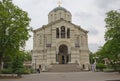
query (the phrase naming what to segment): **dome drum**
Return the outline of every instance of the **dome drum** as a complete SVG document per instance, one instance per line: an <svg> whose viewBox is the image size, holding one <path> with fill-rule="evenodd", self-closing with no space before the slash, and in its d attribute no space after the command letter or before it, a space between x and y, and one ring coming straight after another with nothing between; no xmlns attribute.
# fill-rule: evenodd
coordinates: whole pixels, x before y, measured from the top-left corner
<svg viewBox="0 0 120 81"><path fill-rule="evenodd" d="M62 7L57 7L53 9L48 15L48 21L49 23L54 22L61 19L61 18L67 21L71 21L71 17L72 17L71 13L69 11Z"/></svg>

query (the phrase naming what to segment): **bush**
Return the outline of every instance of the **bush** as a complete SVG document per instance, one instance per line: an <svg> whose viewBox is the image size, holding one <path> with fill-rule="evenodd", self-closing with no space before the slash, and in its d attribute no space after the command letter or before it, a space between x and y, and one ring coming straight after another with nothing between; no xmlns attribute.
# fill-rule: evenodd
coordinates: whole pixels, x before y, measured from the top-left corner
<svg viewBox="0 0 120 81"><path fill-rule="evenodd" d="M22 73L23 74L30 74L31 72L31 70L29 69L24 69Z"/></svg>
<svg viewBox="0 0 120 81"><path fill-rule="evenodd" d="M21 76L23 74L30 74L31 73L31 69L29 69L21 68L20 70L20 68L14 72L16 73L14 74L18 74L16 75Z"/></svg>
<svg viewBox="0 0 120 81"><path fill-rule="evenodd" d="M0 71L0 74L18 74L16 75L21 76L23 74L29 74L33 72L33 69L31 69L19 68L15 70L16 69L12 69L8 68L10 69L4 69ZM13 71L14 70L16 71Z"/></svg>
<svg viewBox="0 0 120 81"><path fill-rule="evenodd" d="M30 73L34 73L34 69L31 68L30 71Z"/></svg>
<svg viewBox="0 0 120 81"><path fill-rule="evenodd" d="M114 72L116 70L109 68L107 68L102 70L105 72Z"/></svg>
<svg viewBox="0 0 120 81"><path fill-rule="evenodd" d="M10 69L5 69L1 70L1 73L4 74L12 74L12 69L8 68Z"/></svg>
<svg viewBox="0 0 120 81"><path fill-rule="evenodd" d="M100 63L96 64L96 69L99 69L100 71L104 71L102 70L106 68L106 67L103 63Z"/></svg>
<svg viewBox="0 0 120 81"><path fill-rule="evenodd" d="M24 70L23 68L20 68L16 69L14 73L18 75L19 76L21 76Z"/></svg>

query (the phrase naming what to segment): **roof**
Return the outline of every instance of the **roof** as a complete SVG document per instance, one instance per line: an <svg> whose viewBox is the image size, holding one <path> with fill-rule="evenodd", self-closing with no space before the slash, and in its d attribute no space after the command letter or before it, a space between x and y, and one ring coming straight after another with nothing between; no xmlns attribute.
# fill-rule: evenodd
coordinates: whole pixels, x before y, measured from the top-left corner
<svg viewBox="0 0 120 81"><path fill-rule="evenodd" d="M53 12L55 12L59 10L62 10L66 12L70 12L68 10L63 7L58 7L54 8L51 12L55 11Z"/></svg>

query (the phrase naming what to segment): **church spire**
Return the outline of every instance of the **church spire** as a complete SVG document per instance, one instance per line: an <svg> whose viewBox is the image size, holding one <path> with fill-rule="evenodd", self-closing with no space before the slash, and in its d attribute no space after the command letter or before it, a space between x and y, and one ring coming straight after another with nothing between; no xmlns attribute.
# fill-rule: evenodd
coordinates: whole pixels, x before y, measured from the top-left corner
<svg viewBox="0 0 120 81"><path fill-rule="evenodd" d="M61 0L58 1L58 6L60 7L62 3Z"/></svg>

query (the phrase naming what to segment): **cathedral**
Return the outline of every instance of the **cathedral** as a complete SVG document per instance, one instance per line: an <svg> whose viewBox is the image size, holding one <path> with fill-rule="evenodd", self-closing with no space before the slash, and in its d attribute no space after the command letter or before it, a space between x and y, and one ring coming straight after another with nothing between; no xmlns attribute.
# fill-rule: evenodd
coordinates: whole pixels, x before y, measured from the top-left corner
<svg viewBox="0 0 120 81"><path fill-rule="evenodd" d="M48 71L48 69L52 68L53 65L61 65L78 64L79 66L79 68L84 68L82 69L88 70L89 64L89 52L88 43L88 39L87 35L88 31L84 30L81 26L75 25L77 24L72 23L72 14L66 9L64 7L58 6L49 12L48 17L48 24L44 25L41 27L35 30L33 30L33 43L32 60L33 68L36 69L40 67L41 67L42 71Z"/></svg>

